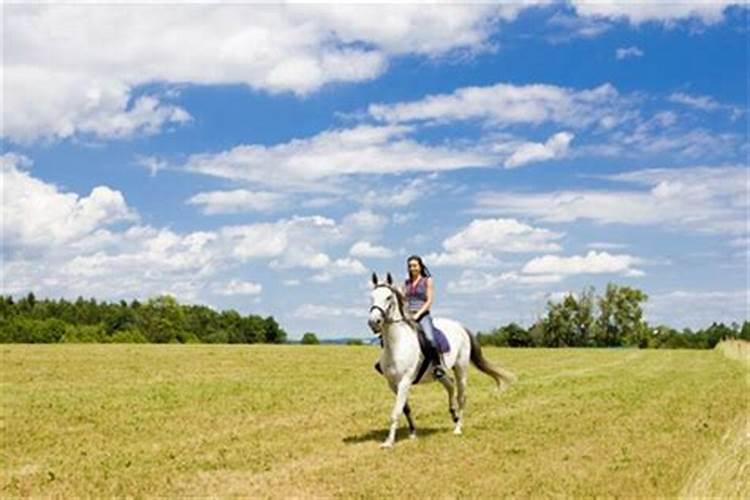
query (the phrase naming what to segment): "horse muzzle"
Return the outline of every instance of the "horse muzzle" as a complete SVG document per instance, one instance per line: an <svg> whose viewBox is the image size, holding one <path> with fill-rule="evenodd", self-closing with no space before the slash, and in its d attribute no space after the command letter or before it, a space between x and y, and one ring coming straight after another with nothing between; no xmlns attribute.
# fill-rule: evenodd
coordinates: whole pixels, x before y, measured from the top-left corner
<svg viewBox="0 0 750 500"><path fill-rule="evenodd" d="M380 310L375 308L371 310L370 315L368 321L368 325L373 333L373 334L378 335L382 333L385 321L382 314Z"/></svg>

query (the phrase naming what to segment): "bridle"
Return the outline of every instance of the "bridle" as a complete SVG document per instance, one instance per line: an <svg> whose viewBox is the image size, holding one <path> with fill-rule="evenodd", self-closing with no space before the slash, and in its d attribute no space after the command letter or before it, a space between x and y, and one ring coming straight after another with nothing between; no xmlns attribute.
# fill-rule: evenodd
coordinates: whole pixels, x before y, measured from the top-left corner
<svg viewBox="0 0 750 500"><path fill-rule="evenodd" d="M402 312L401 318L397 319L391 319L388 314L386 310L377 304L376 304L371 306L369 312L372 313L372 311L376 310L380 312L382 316L384 325L397 323L402 322L407 322ZM398 295L392 287L384 283L382 283L375 286L376 289L383 287L388 288L392 294L396 296L396 300L399 300Z"/></svg>

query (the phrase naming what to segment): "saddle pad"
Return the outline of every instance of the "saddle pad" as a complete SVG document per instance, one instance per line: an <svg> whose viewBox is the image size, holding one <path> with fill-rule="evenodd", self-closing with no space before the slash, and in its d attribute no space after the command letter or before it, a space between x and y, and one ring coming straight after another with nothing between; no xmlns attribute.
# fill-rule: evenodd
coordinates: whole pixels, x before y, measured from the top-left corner
<svg viewBox="0 0 750 500"><path fill-rule="evenodd" d="M446 353L450 351L450 345L447 338L443 332L437 328L433 327L434 336L435 338L435 342L440 353Z"/></svg>

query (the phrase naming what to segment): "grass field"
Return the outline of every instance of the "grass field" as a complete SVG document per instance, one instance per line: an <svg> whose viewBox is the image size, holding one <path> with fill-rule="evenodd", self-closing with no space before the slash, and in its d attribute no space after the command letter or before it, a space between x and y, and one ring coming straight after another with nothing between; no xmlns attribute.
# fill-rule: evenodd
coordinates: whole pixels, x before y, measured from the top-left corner
<svg viewBox="0 0 750 500"><path fill-rule="evenodd" d="M409 442L403 429L393 450L380 450L394 398L372 368L377 347L81 345L24 346L3 344L0 349L2 433L0 496L33 495L77 496L128 495L247 495L255 497L482 497L544 495L738 495L750 491L748 457L748 363L725 358L719 351L561 350L484 349L487 357L517 373L519 380L508 392L494 393L490 379L471 368L465 435L454 437L443 389L434 384L414 388L411 401L421 438Z"/></svg>

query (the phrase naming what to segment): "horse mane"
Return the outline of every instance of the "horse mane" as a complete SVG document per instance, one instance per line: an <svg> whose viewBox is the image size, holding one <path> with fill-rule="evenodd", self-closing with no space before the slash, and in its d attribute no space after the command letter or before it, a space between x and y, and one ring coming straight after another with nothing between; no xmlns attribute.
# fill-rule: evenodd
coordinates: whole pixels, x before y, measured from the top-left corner
<svg viewBox="0 0 750 500"><path fill-rule="evenodd" d="M397 298L397 302L401 316L415 331L418 331L419 326L417 322L412 318L410 314L406 314L404 310L404 306L406 299L402 292L398 288L394 286L389 286L389 289L395 294Z"/></svg>

